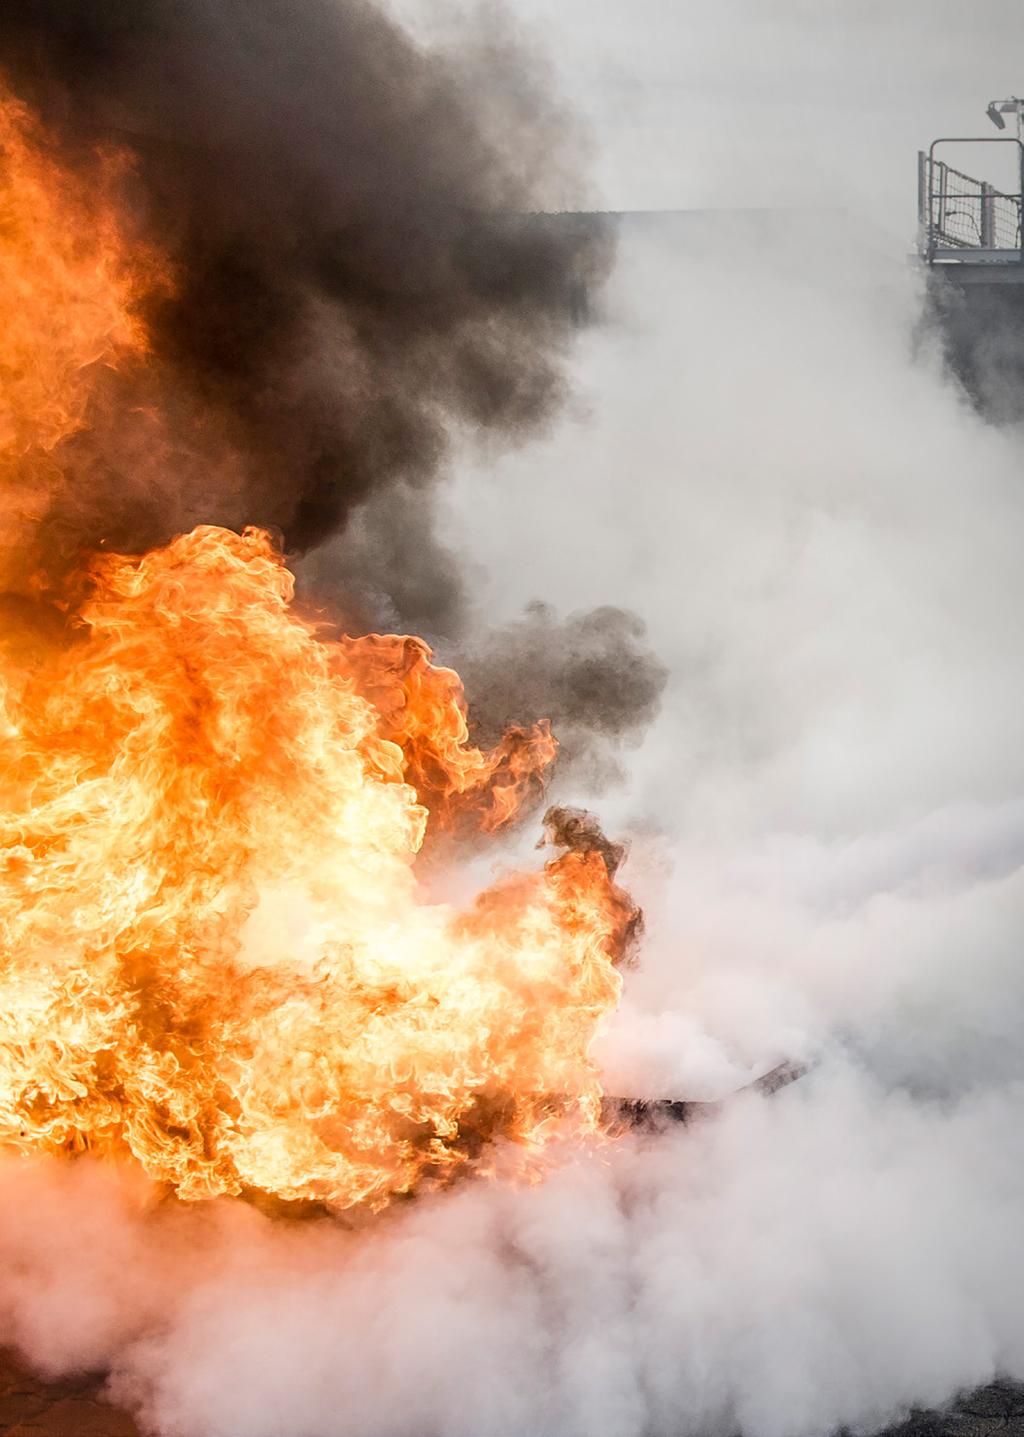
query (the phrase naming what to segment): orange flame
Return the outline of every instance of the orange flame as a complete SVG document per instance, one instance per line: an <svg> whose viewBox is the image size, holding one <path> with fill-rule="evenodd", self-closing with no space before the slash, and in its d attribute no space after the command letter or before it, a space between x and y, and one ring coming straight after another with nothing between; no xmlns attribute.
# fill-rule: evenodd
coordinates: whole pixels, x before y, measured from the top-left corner
<svg viewBox="0 0 1024 1437"><path fill-rule="evenodd" d="M362 695L369 699L379 714L383 733L402 749L405 775L431 813L449 826L461 812L470 812L476 825L492 832L511 822L558 750L546 721L527 729L513 726L494 749L486 753L468 744L469 732L461 682L454 671L431 665L431 650L420 638L373 635L340 641Z"/></svg>
<svg viewBox="0 0 1024 1437"><path fill-rule="evenodd" d="M203 526L146 555L93 557L57 598L59 641L7 643L0 690L0 1144L23 1151L126 1153L185 1198L244 1192L370 1208L467 1165L490 1135L539 1146L560 1126L593 1127L601 1091L587 1048L619 992L617 968L635 913L614 880L610 851L584 835L539 871L505 877L464 912L424 900L413 868L429 818L500 828L539 790L556 747L545 725L512 732L490 753L470 743L461 684L417 638L328 638L292 608L293 581L267 534ZM23 108L0 103L0 367L0 489L12 552L20 521L35 522L63 483L61 445L88 421L96 368L146 355L137 305L161 267L129 245L109 186L61 168Z"/></svg>
<svg viewBox="0 0 1024 1437"><path fill-rule="evenodd" d="M79 613L81 641L29 672L5 675L0 888L6 1028L0 1059L0 1122L7 1143L26 1148L127 1147L151 1174L191 1198L252 1188L283 1197L372 1204L410 1188L423 1173L463 1161L483 1128L538 1142L556 1114L593 1122L600 1089L586 1052L598 1022L618 997L622 900L599 853L568 853L537 873L506 879L464 914L419 902L412 865L428 816L406 778L407 757L389 732L430 733L434 763L456 789L502 762L450 736L462 711L454 676L432 669L419 649L405 718L383 717L357 690L378 667L381 641L327 643L289 609L291 579L265 534L202 528L143 558L104 557L94 562Z"/></svg>
<svg viewBox="0 0 1024 1437"><path fill-rule="evenodd" d="M113 196L127 166L126 158L113 154L93 156L87 174L72 175L58 160L47 137L21 104L0 99L0 502L5 522L0 539L0 578L20 571L19 551L29 527L38 521L59 489L63 476L56 450L86 424L90 392L98 370L143 355L147 340L135 309L143 294L163 281L156 257L142 246L130 250Z"/></svg>

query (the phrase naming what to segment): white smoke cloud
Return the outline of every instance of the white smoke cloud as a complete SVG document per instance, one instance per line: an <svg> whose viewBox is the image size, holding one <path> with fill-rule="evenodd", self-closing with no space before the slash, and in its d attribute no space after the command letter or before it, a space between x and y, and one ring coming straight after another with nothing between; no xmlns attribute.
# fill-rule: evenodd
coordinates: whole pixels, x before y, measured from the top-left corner
<svg viewBox="0 0 1024 1437"><path fill-rule="evenodd" d="M1006 1281L1020 1196L1012 1149L1022 1110L1022 768L1015 732L1024 679L1017 630L1024 585L1016 548L1024 517L1018 435L992 428L970 410L917 329L920 277L849 214L683 217L627 223L611 332L593 339L585 368L589 409L552 444L461 477L451 521L490 576L489 607L512 611L538 592L566 608L602 599L636 609L673 674L660 719L632 763L630 784L601 806L610 830L636 833L628 879L648 910L648 942L620 1013L596 1049L619 1091L701 1097L721 1094L784 1055L818 1062L805 1098L780 1097L724 1119L711 1138L666 1140L714 1169L721 1214L749 1265L739 1281L732 1251L705 1233L691 1330L657 1345L656 1332L672 1330L672 1305L633 1338L655 1344L664 1407L646 1408L637 1432L739 1428L760 1435L877 1427L915 1403L938 1404L1000 1372L1024 1378L1014 1336L1023 1314ZM662 1209L666 1285L685 1289L695 1276L671 1242L703 1212L680 1176L672 1216ZM686 1379L686 1341L703 1343L719 1409ZM767 1193L763 1210L734 1208L737 1193ZM746 1143L729 1147L724 1133L743 1122Z"/></svg>
<svg viewBox="0 0 1024 1437"><path fill-rule="evenodd" d="M610 1086L625 1096L718 1098L784 1057L813 1063L806 1078L770 1099L743 1095L697 1126L561 1154L538 1187L499 1177L406 1207L360 1229L276 1223L237 1203L181 1211L127 1175L82 1164L0 1167L0 1337L49 1373L110 1368L113 1394L162 1437L660 1437L675 1434L816 1437L844 1425L865 1432L1002 1374L1024 1378L1024 964L1024 748L1021 744L1024 491L1018 437L979 420L914 336L922 289L904 254L846 212L698 217L627 227L606 329L583 338L578 408L557 433L519 455L461 468L448 497L447 539L475 558L481 608L498 624L538 595L566 612L612 602L639 612L672 676L660 717L602 810L610 833L633 838L626 880L648 910L648 940L621 1010L596 1048ZM825 204L835 200L829 78L840 73L843 151L862 195L874 166L895 195L897 161L912 197L914 145L945 126L943 80L967 44L950 98L949 128L1011 81L985 66L1021 28L1015 10L989 0L964 31L961 6L721 6L699 25L694 7L631 6L630 47L615 58L616 86L637 98L632 133L664 133L646 56L689 78L678 111L697 195L743 203L737 168L698 184L745 136L714 132L699 77L751 122L752 15L776 147L759 145L758 184L793 194L793 174ZM870 112L878 53L891 76L922 53L892 145ZM606 63L565 9L561 29L597 74ZM669 159L657 143L644 173L664 203ZM599 38L623 33L615 6L587 7ZM619 138L605 180L623 174Z"/></svg>
<svg viewBox="0 0 1024 1437"><path fill-rule="evenodd" d="M597 1153L565 1153L539 1188L493 1181L420 1203L364 1232L281 1225L234 1204L187 1213L158 1206L109 1171L7 1169L0 1184L0 1255L18 1290L5 1290L3 1328L52 1372L96 1361L113 1366L112 1395L167 1437L347 1437L431 1433L452 1437L513 1437L556 1430L578 1437L627 1437L647 1431L812 1437L841 1423L866 1431L914 1405L932 1405L1001 1371L1024 1371L1018 1295L1024 1272L1019 1216L1024 1184L1019 1092L1010 1088L939 1104L893 1093L837 1060L773 1099L741 1098L714 1120L652 1140L628 1138Z"/></svg>
<svg viewBox="0 0 1024 1437"><path fill-rule="evenodd" d="M743 217L669 220L626 229L616 312L629 323L592 341L588 417L549 446L464 476L450 520L491 575L490 608L511 610L539 591L566 607L605 598L637 609L674 675L657 724L633 759L630 785L601 806L612 831L657 827L663 837L636 840L631 880L648 907L649 941L630 1001L674 1005L730 1032L740 1063L835 1032L873 1052L911 1081L1020 1071L1013 1033L1024 1013L1016 950L1024 772L1015 733L1024 677L1016 633L1024 583L1015 545L1024 515L1017 437L984 425L911 338L921 297L911 268L865 249L861 235L835 218L778 217L767 227ZM529 545L528 571L514 560Z"/></svg>

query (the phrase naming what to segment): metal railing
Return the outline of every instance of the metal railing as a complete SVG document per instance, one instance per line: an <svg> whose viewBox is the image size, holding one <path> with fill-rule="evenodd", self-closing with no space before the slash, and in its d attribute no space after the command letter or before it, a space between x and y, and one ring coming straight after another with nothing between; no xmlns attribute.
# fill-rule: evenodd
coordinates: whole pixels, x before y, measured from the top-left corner
<svg viewBox="0 0 1024 1437"><path fill-rule="evenodd" d="M1024 148L1017 139L973 139L935 141L928 152L920 152L918 164L918 198L920 249L928 263L966 261L1019 262L1024 260L1024 231L1022 227L1022 192L1024 188ZM950 143L1010 143L1018 146L1022 184L1018 192L1007 192L970 175L935 157L936 146Z"/></svg>

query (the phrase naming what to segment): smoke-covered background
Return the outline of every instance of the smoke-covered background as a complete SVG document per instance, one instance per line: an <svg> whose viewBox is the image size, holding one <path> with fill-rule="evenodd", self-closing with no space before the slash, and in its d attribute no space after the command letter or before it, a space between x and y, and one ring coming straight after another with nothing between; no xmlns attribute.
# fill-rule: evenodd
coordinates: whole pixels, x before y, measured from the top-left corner
<svg viewBox="0 0 1024 1437"><path fill-rule="evenodd" d="M700 216L623 222L601 327L578 336L568 407L515 453L471 451L461 399L446 430L451 453L397 510L389 499L414 481L399 466L311 565L320 592L345 592L348 558L361 602L412 615L425 601L398 598L421 553L394 518L433 514L464 589L434 629L481 698L485 724L514 706L547 703L588 760L562 772L559 799L600 802L609 831L633 840L625 877L647 911L646 947L600 1053L610 1088L625 1095L719 1097L782 1057L814 1064L806 1078L770 1099L743 1097L703 1124L562 1156L544 1185L477 1184L389 1215L369 1232L277 1227L238 1205L170 1213L109 1173L17 1167L0 1183L1 1314L6 1335L48 1371L111 1366L115 1393L167 1437L473 1437L555 1432L590 1437L691 1433L810 1437L846 1426L866 1431L1002 1374L1024 1378L1024 1068L1022 667L1018 631L1023 598L1021 437L973 412L918 327L923 285L912 265L915 149L943 131L982 132L984 103L1020 87L1024 20L1010 4L819 4L563 3L554 15L521 0L522 43L550 57L521 94L526 117L558 114L556 87L590 115L600 205L718 209ZM564 138L561 120L500 131L509 174ZM429 15L403 7L425 45L461 32L462 10ZM516 328L494 339L524 384L538 355L515 348ZM515 186L509 204L577 203ZM285 70L273 80L289 102L303 90Z"/></svg>

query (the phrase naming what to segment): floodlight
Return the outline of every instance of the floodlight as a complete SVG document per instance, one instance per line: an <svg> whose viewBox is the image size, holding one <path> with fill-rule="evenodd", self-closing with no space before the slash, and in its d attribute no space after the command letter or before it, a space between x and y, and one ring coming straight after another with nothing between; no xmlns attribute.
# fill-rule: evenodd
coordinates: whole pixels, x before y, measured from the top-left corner
<svg viewBox="0 0 1024 1437"><path fill-rule="evenodd" d="M989 102L986 112L993 125L1002 130L1006 128L1005 115L1015 115L1018 134L1018 138L1024 138L1024 100L1014 95L1005 100Z"/></svg>

